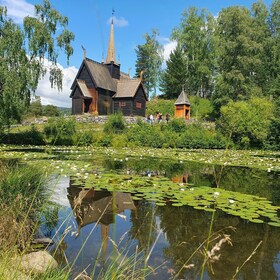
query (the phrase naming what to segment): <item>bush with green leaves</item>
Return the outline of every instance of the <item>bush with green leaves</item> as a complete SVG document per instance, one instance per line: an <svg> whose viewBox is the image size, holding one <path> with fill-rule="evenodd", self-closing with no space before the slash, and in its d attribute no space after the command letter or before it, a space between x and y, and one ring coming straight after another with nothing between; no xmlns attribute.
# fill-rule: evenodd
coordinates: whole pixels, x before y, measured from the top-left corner
<svg viewBox="0 0 280 280"><path fill-rule="evenodd" d="M211 116L213 112L214 109L212 104L210 100L196 96L190 96L191 111L191 115L193 119L194 118L198 120L208 120Z"/></svg>
<svg viewBox="0 0 280 280"><path fill-rule="evenodd" d="M248 101L241 101L235 102L231 101L225 106L221 106L221 117L217 122L217 126L219 130L229 141L233 141L236 145L242 148L251 147L255 147L259 148L263 147L264 143L267 138L269 131L269 129L273 115L273 106L272 102L264 98L253 98Z"/></svg>
<svg viewBox="0 0 280 280"><path fill-rule="evenodd" d="M38 130L35 125L31 125L31 127L27 130L18 132L10 133L5 134L1 135L1 142L6 144L21 145L43 145L45 144L44 137L43 133Z"/></svg>
<svg viewBox="0 0 280 280"><path fill-rule="evenodd" d="M49 118L48 122L45 126L44 129L44 133L46 138L46 142L49 144L56 145L73 145L74 143L74 137L76 130L76 120L73 118L65 118L61 117L55 118L56 117L52 118Z"/></svg>
<svg viewBox="0 0 280 280"><path fill-rule="evenodd" d="M224 137L214 129L209 129L204 127L200 124L190 124L192 125L188 125L186 131L180 135L180 138L177 143L177 147L180 148L192 148L199 149L197 148L208 149L222 149L226 148L226 146L227 142L225 137Z"/></svg>
<svg viewBox="0 0 280 280"><path fill-rule="evenodd" d="M135 125L131 127L127 133L127 137L130 144L136 146L145 146L157 148L161 148L164 143L164 140L163 133L161 130L159 125L151 125L143 122Z"/></svg>
<svg viewBox="0 0 280 280"><path fill-rule="evenodd" d="M116 133L114 134L122 133L125 131L126 125L124 118L121 112L116 113L111 115L110 114L107 121L105 122L103 131L106 133Z"/></svg>
<svg viewBox="0 0 280 280"><path fill-rule="evenodd" d="M279 150L280 150L280 96L274 100L275 109L274 111L274 115L271 120L271 122L269 128L268 136L265 144L268 149Z"/></svg>
<svg viewBox="0 0 280 280"><path fill-rule="evenodd" d="M88 146L92 144L93 142L93 133L90 131L82 131L84 132L79 132L75 134L74 139L74 144L77 146Z"/></svg>
<svg viewBox="0 0 280 280"><path fill-rule="evenodd" d="M171 116L175 115L174 114L174 106L175 100L167 100L158 98L154 98L147 102L147 107L146 114L149 115L151 114L155 116L157 111L158 112L160 112L164 117L167 113L168 114Z"/></svg>
<svg viewBox="0 0 280 280"><path fill-rule="evenodd" d="M213 128L206 128L200 124L186 124L184 120L175 119L168 124L152 125L145 123L140 123L131 127L127 133L127 137L130 145L139 146L146 146L156 148L207 148L226 148L226 138L224 137Z"/></svg>
<svg viewBox="0 0 280 280"><path fill-rule="evenodd" d="M175 118L170 121L169 122L167 126L168 130L169 128L170 130L178 133L186 131L186 127L187 128L185 119L181 118Z"/></svg>

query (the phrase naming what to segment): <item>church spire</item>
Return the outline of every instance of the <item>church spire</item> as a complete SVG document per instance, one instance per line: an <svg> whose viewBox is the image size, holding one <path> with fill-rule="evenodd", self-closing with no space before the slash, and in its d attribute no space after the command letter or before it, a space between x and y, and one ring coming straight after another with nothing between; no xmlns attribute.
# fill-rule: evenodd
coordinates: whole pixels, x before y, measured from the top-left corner
<svg viewBox="0 0 280 280"><path fill-rule="evenodd" d="M106 63L115 63L116 61L115 53L114 38L114 25L113 20L114 12L115 12L113 8L112 13L112 18L111 23L110 34L108 50L107 54Z"/></svg>

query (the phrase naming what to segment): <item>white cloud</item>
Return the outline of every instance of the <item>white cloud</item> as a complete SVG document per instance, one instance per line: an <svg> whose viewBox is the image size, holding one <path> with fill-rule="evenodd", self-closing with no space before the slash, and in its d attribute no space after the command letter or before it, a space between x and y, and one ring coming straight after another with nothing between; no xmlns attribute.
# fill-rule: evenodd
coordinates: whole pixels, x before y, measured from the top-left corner
<svg viewBox="0 0 280 280"><path fill-rule="evenodd" d="M30 16L34 16L34 6L24 0L0 0L0 5L2 6L6 6L7 8L7 15L13 19L16 23L20 24L23 22L23 18L29 15Z"/></svg>
<svg viewBox="0 0 280 280"><path fill-rule="evenodd" d="M66 107L71 108L71 100L70 96L71 90L70 88L75 78L78 71L77 67L72 66L65 68L64 68L60 65L59 64L60 69L62 69L63 74L63 78L62 91L60 92L55 88L51 88L50 82L49 79L49 72L45 75L43 79L39 81L38 87L35 93L37 95L41 97L41 101L43 105L52 105L60 107ZM44 64L48 64L47 62Z"/></svg>
<svg viewBox="0 0 280 280"><path fill-rule="evenodd" d="M114 16L113 17L114 26L121 27L129 26L128 25L128 21L122 17L120 18L118 18ZM112 18L111 16L109 20L108 19L108 24L111 24Z"/></svg>
<svg viewBox="0 0 280 280"><path fill-rule="evenodd" d="M172 41L168 40L168 42L163 46L164 48L164 54L163 52L164 57L164 61L166 61L169 57L172 51L175 50L176 46L177 46L177 42L176 41Z"/></svg>

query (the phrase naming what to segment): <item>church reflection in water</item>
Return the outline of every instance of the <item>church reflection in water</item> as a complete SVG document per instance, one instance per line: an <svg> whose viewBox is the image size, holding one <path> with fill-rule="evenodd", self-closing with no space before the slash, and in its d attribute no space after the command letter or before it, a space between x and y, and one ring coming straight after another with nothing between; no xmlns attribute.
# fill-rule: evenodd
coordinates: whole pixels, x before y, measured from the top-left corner
<svg viewBox="0 0 280 280"><path fill-rule="evenodd" d="M87 189L77 185L70 179L69 187L67 188L68 194L68 198L75 218L78 226L77 234L76 238L80 235L81 229L85 226L91 224L96 224L100 225L101 229L102 249L102 259L104 260L108 244L108 240L110 229L110 224L113 224L115 221L115 215L123 212L126 210L136 210L136 208L130 193L116 192L110 192L106 190L96 190L93 188Z"/></svg>

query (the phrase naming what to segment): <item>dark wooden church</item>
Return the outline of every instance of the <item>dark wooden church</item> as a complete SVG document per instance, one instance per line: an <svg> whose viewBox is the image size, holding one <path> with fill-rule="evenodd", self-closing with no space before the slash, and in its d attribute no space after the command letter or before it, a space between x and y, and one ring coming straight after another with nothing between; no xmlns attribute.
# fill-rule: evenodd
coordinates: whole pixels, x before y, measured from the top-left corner
<svg viewBox="0 0 280 280"><path fill-rule="evenodd" d="M86 57L85 50L83 60L71 88L72 108L72 114L79 114L88 113L96 115L109 115L121 111L124 116L145 116L146 112L146 105L147 97L141 79L131 79L129 75L120 71L120 64L116 63L114 41L114 24L112 18L111 25L109 43L106 62L99 63Z"/></svg>

